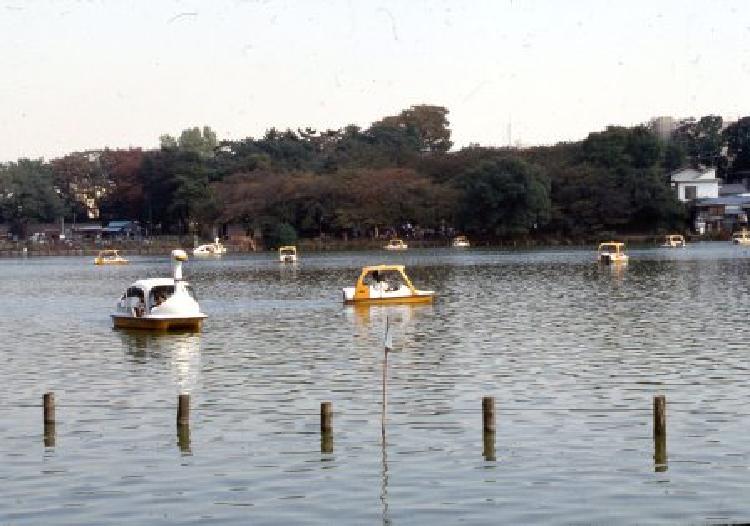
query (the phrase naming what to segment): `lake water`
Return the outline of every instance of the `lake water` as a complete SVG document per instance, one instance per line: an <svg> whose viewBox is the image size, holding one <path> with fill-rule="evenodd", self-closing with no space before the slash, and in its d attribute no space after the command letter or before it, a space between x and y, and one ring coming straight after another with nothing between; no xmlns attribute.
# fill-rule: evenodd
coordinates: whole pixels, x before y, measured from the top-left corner
<svg viewBox="0 0 750 526"><path fill-rule="evenodd" d="M302 254L298 266L281 266L270 253L187 262L185 270L209 316L202 333L158 335L113 331L108 314L124 288L137 278L170 275L168 257L132 257L130 266L96 268L88 257L0 260L0 358L3 386L0 395L0 524L253 524L634 523L750 522L750 431L748 348L750 337L750 251L723 243L697 243L685 249L633 249L627 269L595 265L593 250L484 251L474 250ZM353 284L362 265L382 262L404 263L416 286L438 291L435 305L355 308L342 305L340 288ZM667 396L668 458L666 470L655 469L651 398L659 393ZM484 458L480 398L495 395L498 413L494 460ZM394 326L394 352L389 355L386 441L381 436L383 337L387 316ZM54 447L43 444L41 397L46 390L56 393L57 421ZM321 452L319 402L331 400L334 408L333 453ZM177 394L192 394L189 444L175 432Z"/></svg>

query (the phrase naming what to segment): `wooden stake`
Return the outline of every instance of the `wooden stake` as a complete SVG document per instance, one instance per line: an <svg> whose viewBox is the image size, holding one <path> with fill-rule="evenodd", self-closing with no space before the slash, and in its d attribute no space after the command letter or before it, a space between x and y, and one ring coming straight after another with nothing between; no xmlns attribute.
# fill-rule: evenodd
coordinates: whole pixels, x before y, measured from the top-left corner
<svg viewBox="0 0 750 526"><path fill-rule="evenodd" d="M666 436L666 399L664 395L654 396L653 402L654 414L654 437Z"/></svg>
<svg viewBox="0 0 750 526"><path fill-rule="evenodd" d="M496 431L495 410L495 398L490 396L486 396L482 398L483 430L484 431L488 431L493 433Z"/></svg>
<svg viewBox="0 0 750 526"><path fill-rule="evenodd" d="M54 398L54 393L48 392L43 395L43 416L44 430L43 441L45 447L55 447L56 439L55 407Z"/></svg>
<svg viewBox="0 0 750 526"><path fill-rule="evenodd" d="M654 440L654 455L655 471L662 472L667 470L666 428L666 399L664 395L654 396L653 403L653 414L654 422L653 426Z"/></svg>
<svg viewBox="0 0 750 526"><path fill-rule="evenodd" d="M320 420L321 442L321 453L324 453L328 454L333 453L333 432L332 421L333 415L331 402L322 402L320 408Z"/></svg>
<svg viewBox="0 0 750 526"><path fill-rule="evenodd" d="M180 425L189 425L190 421L190 394L180 394L178 397L177 424Z"/></svg>
<svg viewBox="0 0 750 526"><path fill-rule="evenodd" d="M43 395L43 404L44 424L55 424L55 408L54 393L48 392Z"/></svg>
<svg viewBox="0 0 750 526"><path fill-rule="evenodd" d="M333 414L332 409L332 402L322 402L320 408L320 428L322 433L328 432L332 432L333 428L332 423Z"/></svg>

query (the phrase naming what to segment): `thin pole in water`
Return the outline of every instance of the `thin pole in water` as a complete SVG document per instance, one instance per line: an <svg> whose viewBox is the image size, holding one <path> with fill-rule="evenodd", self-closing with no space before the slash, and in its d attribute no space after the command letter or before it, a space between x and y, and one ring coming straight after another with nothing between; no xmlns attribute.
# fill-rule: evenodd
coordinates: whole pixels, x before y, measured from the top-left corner
<svg viewBox="0 0 750 526"><path fill-rule="evenodd" d="M386 427L387 403L387 380L388 358L388 353L393 349L390 321L390 317L386 316L386 327L384 339L384 351L383 374L382 405L382 425L381 432L383 439L385 439Z"/></svg>
<svg viewBox="0 0 750 526"><path fill-rule="evenodd" d="M653 416L654 422L653 426L654 438L654 455L655 471L662 472L667 470L666 428L666 399L665 395L659 395L653 397Z"/></svg>

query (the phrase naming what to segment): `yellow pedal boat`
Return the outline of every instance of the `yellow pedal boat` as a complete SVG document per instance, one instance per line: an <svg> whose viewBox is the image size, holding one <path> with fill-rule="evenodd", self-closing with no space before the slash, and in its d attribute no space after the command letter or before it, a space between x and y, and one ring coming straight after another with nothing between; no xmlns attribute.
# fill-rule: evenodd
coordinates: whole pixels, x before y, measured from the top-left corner
<svg viewBox="0 0 750 526"><path fill-rule="evenodd" d="M670 248L685 248L686 244L684 236L677 234L673 234L665 236L665 241L662 246Z"/></svg>
<svg viewBox="0 0 750 526"><path fill-rule="evenodd" d="M436 292L429 290L419 290L415 288L406 274L403 265L378 265L364 267L354 287L346 287L342 289L344 303L350 304L357 303L428 303L433 301Z"/></svg>
<svg viewBox="0 0 750 526"><path fill-rule="evenodd" d="M98 255L94 260L94 265L119 265L128 264L129 262L125 257L120 256L118 250L101 250Z"/></svg>
<svg viewBox="0 0 750 526"><path fill-rule="evenodd" d="M609 242L601 243L598 248L597 259L598 262L606 264L623 264L628 262L628 256L624 253L625 243L611 241Z"/></svg>

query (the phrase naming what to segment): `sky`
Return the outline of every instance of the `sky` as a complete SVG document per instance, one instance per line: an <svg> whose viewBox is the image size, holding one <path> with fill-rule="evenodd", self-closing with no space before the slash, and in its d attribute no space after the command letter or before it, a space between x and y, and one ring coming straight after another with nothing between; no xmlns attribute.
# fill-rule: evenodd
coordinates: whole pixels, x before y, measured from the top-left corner
<svg viewBox="0 0 750 526"><path fill-rule="evenodd" d="M157 147L159 136L195 126L212 126L220 140L262 136L268 128L337 129L349 124L363 126L419 103L447 106L455 149L474 143L489 146L550 144L578 140L611 124L632 126L661 115L684 117L717 114L729 119L750 114L750 4L745 1L561 0L382 1L376 0L160 0L74 1L0 0L0 163L24 157L52 159L70 152L102 148Z"/></svg>

